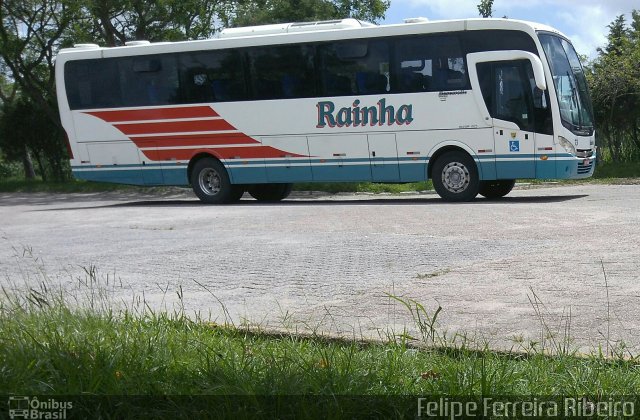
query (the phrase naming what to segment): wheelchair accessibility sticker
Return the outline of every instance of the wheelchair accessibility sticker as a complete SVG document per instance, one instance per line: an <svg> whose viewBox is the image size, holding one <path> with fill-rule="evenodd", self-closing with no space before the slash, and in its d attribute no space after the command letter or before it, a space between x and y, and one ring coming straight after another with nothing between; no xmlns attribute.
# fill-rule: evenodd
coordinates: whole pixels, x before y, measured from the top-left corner
<svg viewBox="0 0 640 420"><path fill-rule="evenodd" d="M509 148L510 152L519 152L520 150L519 145L519 141L517 140L511 140L513 141L509 141Z"/></svg>

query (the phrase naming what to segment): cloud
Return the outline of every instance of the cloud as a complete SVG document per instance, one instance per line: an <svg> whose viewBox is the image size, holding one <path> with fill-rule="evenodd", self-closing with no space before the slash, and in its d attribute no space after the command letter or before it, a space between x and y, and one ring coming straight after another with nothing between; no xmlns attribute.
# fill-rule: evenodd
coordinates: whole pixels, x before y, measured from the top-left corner
<svg viewBox="0 0 640 420"><path fill-rule="evenodd" d="M611 0L607 1L595 0L565 0L561 2L553 0L531 0L525 3L515 3L505 0L496 0L496 8L503 7L507 15L521 16L527 13L534 13L538 16L546 16L547 20L542 22L562 30L572 41L576 49L579 53L587 55L591 58L595 58L597 48L605 44L608 31L607 26L620 14L630 15L631 10L639 7L636 0ZM543 13L537 11L546 11Z"/></svg>
<svg viewBox="0 0 640 420"><path fill-rule="evenodd" d="M573 42L579 53L595 58L597 48L606 44L607 27L618 15L623 14L627 15L627 21L630 21L630 12L635 9L640 10L640 5L637 0L531 0L524 2L518 2L511 0L496 0L494 4L494 16L499 17L506 15L511 18L535 21L554 27L565 33ZM480 0L461 0L454 2L447 0L392 0L388 15L390 22L400 22L402 17L423 16L433 20L479 17L477 6Z"/></svg>
<svg viewBox="0 0 640 420"><path fill-rule="evenodd" d="M478 0L459 0L455 2L455 6L452 7L452 2L449 0L392 0L392 7L395 1L396 3L405 5L413 9L421 9L422 12L428 12L426 17L433 19L449 19L462 18L477 17L478 13L477 8Z"/></svg>
<svg viewBox="0 0 640 420"><path fill-rule="evenodd" d="M544 11L545 13L552 14L556 11L562 11L570 13L572 16L579 17L585 14L592 14L595 9L603 15L613 18L618 15L623 14L628 14L634 9L640 9L640 5L637 0L565 0L561 1L555 0L529 0L525 2L515 2L511 0L496 0L494 4L494 9L497 15L506 11L522 11L526 10L533 11Z"/></svg>

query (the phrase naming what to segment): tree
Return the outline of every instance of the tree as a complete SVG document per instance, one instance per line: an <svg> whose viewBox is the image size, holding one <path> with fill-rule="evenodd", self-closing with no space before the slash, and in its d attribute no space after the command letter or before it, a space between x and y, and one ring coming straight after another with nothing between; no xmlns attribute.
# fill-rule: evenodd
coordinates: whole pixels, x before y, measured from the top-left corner
<svg viewBox="0 0 640 420"><path fill-rule="evenodd" d="M314 21L332 19L339 19L349 17L367 21L376 22L383 18L390 4L389 0L256 0L239 0L234 6L228 17L228 26L246 26L274 23Z"/></svg>
<svg viewBox="0 0 640 420"><path fill-rule="evenodd" d="M0 60L3 64L5 79L13 82L12 93L8 96L3 93L3 122L13 126L4 130L3 143L3 151L8 155L23 160L27 177L33 174L30 158L31 154L43 154L42 150L37 151L24 141L24 137L14 134L25 128L21 128L14 112L17 108L24 110L24 104L29 103L28 112L38 116L40 121L47 121L54 128L43 134L42 142L47 143L47 151L62 148L61 132L55 95L54 58L72 24L79 16L80 4L75 0L6 0L0 3ZM50 168L55 168L52 174L57 178L65 177L61 162L53 162ZM47 153L47 159L57 159L60 153ZM13 100L18 94L22 100L20 105ZM40 127L25 125L27 129L36 130ZM41 168L45 166L42 160Z"/></svg>
<svg viewBox="0 0 640 420"><path fill-rule="evenodd" d="M604 158L615 162L640 160L640 12L633 10L631 26L627 26L624 16L619 16L610 24L607 45L597 50L600 56L589 66L588 77L594 107L595 119L600 150L604 152Z"/></svg>
<svg viewBox="0 0 640 420"><path fill-rule="evenodd" d="M189 39L199 39L211 37L217 29L216 23L219 16L223 14L223 2L214 0L160 0L154 1L132 0L90 0L85 3L83 10L83 19L77 22L76 30L73 34L74 42L98 42L107 46L123 45L128 40L173 41Z"/></svg>
<svg viewBox="0 0 640 420"><path fill-rule="evenodd" d="M57 109L55 103L54 87L55 81L53 64L55 55L61 44L64 35L69 29L73 21L78 18L79 5L75 1L67 0L5 0L0 6L0 57L10 72L10 76L15 82L20 90L38 106L40 112L44 112L51 120L57 120Z"/></svg>
<svg viewBox="0 0 640 420"><path fill-rule="evenodd" d="M25 166L31 151L43 172L47 167L54 178L64 178L65 156L58 152L64 150L63 131L60 123L55 92L54 57L60 48L80 42L93 42L110 46L121 45L130 39L177 40L211 36L216 29L214 23L217 2L213 0L158 0L152 1L132 0L12 0L0 1L0 62L4 80L12 80L16 90L13 94L7 93L5 86L0 86L3 102L6 106L5 121L7 113L16 116L16 110L28 111L44 118L37 120L51 129L44 133L42 142L29 141L18 148L24 152ZM5 131L13 142L26 141L27 137L10 134L21 131L18 127ZM23 101L15 107L3 99L15 95L19 91ZM17 159L16 149L7 153ZM16 120L9 119L8 123L17 126Z"/></svg>
<svg viewBox="0 0 640 420"><path fill-rule="evenodd" d="M484 18L487 18L492 17L493 13L493 6L494 0L481 0L477 7L480 15Z"/></svg>
<svg viewBox="0 0 640 420"><path fill-rule="evenodd" d="M211 37L221 26L329 19L347 17L375 21L381 19L389 5L389 0L0 0L0 98L3 102L4 112L2 120L5 125L4 135L11 137L11 143L5 136L1 141L3 151L20 160L18 151L22 151L24 160L33 155L41 172L48 170L53 177L64 177L65 155L59 152L64 150L63 131L59 118L55 90L54 58L59 49L78 43L89 42L109 46L123 45L128 40L170 41ZM36 131L43 125L47 130L38 133L42 136L38 142L16 128L20 111L31 113L28 127ZM20 97L19 104L7 99Z"/></svg>
<svg viewBox="0 0 640 420"><path fill-rule="evenodd" d="M629 31L626 27L625 15L619 15L612 23L607 26L610 29L607 38L608 45L603 49L598 47L599 52L604 55L611 55L609 54L619 55L623 53L624 45L628 39Z"/></svg>
<svg viewBox="0 0 640 420"><path fill-rule="evenodd" d="M25 178L35 178L35 173L31 159L32 153L38 166L38 171L45 181L50 177L58 180L66 178L66 161L63 149L57 142L53 142L49 139L59 137L59 126L40 112L37 105L27 97L18 97L14 101L4 104L0 121L0 146L8 160L22 161L25 171Z"/></svg>

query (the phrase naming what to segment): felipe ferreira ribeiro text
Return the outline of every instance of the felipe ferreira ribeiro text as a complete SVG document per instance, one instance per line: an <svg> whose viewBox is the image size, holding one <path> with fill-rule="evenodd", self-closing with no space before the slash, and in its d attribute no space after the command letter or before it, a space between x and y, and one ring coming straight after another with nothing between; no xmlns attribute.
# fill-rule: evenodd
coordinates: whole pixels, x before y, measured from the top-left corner
<svg viewBox="0 0 640 420"><path fill-rule="evenodd" d="M470 416L517 417L617 417L635 417L635 401L623 401L611 399L596 402L592 402L581 398L566 398L555 401L534 398L530 400L516 401L510 401L488 398L472 401L463 401L446 398L435 400L427 398L418 398L418 417L444 417L454 419Z"/></svg>

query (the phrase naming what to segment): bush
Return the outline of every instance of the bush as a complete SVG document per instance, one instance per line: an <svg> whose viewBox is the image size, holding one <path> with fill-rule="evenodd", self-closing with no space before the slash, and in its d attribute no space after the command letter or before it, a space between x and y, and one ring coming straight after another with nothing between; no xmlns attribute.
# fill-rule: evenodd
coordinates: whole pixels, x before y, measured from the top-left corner
<svg viewBox="0 0 640 420"><path fill-rule="evenodd" d="M17 162L7 161L0 159L0 179L4 179L20 177L24 176L22 165Z"/></svg>

